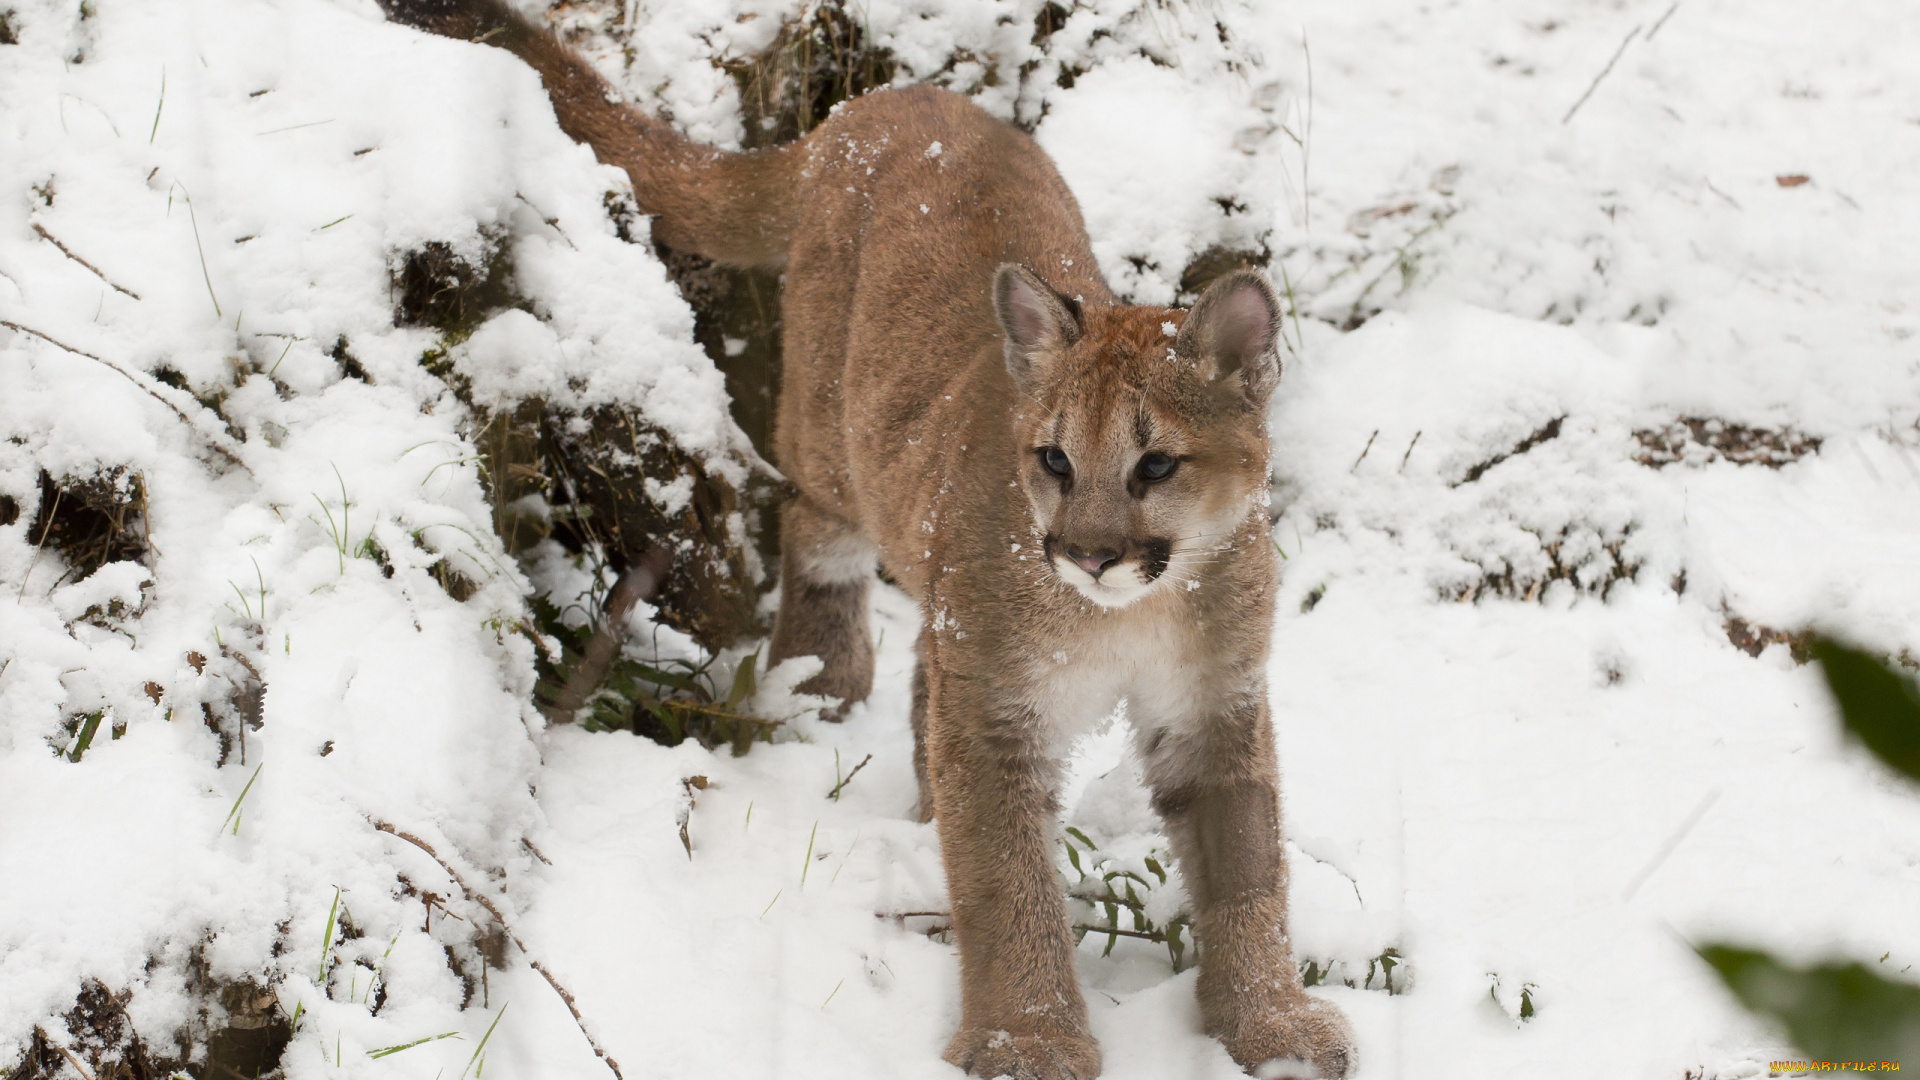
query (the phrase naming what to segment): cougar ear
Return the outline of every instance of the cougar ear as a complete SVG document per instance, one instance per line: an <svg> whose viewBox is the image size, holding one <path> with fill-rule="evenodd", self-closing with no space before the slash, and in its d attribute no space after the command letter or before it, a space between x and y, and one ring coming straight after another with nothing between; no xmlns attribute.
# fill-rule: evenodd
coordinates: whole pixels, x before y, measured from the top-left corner
<svg viewBox="0 0 1920 1080"><path fill-rule="evenodd" d="M1238 375L1242 389L1253 404L1262 406L1281 377L1281 363L1277 347L1282 335L1282 306L1270 282L1258 271L1240 270L1222 276L1207 288L1185 318L1175 344L1177 355L1212 367L1210 377L1217 379Z"/></svg>
<svg viewBox="0 0 1920 1080"><path fill-rule="evenodd" d="M1005 357L1008 368L1017 383L1024 383L1057 352L1077 342L1083 333L1076 305L1053 290L1026 268L1015 264L1002 264L998 269L994 283L994 302L996 314L1005 338Z"/></svg>

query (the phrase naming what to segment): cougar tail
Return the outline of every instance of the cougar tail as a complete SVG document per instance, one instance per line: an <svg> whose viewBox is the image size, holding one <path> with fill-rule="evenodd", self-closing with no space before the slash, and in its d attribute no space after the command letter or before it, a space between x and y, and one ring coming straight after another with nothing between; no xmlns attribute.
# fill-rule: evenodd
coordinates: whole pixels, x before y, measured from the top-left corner
<svg viewBox="0 0 1920 1080"><path fill-rule="evenodd" d="M777 266L784 263L793 226L800 155L792 145L738 154L694 143L662 121L618 100L616 92L582 58L499 0L379 0L390 18L440 35L506 48L541 75L563 132L592 148L601 162L622 168L628 174L641 210L654 216L653 237L667 246L737 266Z"/></svg>

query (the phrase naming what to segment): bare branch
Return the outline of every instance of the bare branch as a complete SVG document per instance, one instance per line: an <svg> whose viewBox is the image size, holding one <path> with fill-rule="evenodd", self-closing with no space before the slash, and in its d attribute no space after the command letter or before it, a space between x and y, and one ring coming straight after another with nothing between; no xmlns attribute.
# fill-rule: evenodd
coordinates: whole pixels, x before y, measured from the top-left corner
<svg viewBox="0 0 1920 1080"><path fill-rule="evenodd" d="M618 1064L593 1036L576 1005L574 997L538 959L534 958L524 943L515 933L498 907L484 894L473 889L460 874L425 841L384 821L369 819L374 828L410 843L430 856L461 890L468 900L479 905L492 915L506 935L527 958L531 967L542 975L566 1005L580 1030L597 1056L604 1061L617 1080L625 1080Z"/></svg>
<svg viewBox="0 0 1920 1080"><path fill-rule="evenodd" d="M56 247L68 258L92 273L102 281L117 291L136 300L142 299L138 294L114 282L95 266L75 253L55 237L38 222L34 222L32 226L33 230Z"/></svg>
<svg viewBox="0 0 1920 1080"><path fill-rule="evenodd" d="M648 551L639 564L631 567L621 574L607 600L600 625L596 627L581 658L548 710L548 717L557 722L571 722L606 677L625 640L627 621L635 605L642 600L651 600L664 582L672 559L671 549L657 545Z"/></svg>
<svg viewBox="0 0 1920 1080"><path fill-rule="evenodd" d="M1643 25L1636 25L1625 37L1605 66L1595 77L1587 89L1569 110L1562 120L1563 125L1567 124L1598 87L1600 83L1613 68L1628 46L1641 32Z"/></svg>
<svg viewBox="0 0 1920 1080"><path fill-rule="evenodd" d="M18 332L37 337L69 353L95 361L119 373L175 414L182 422L208 442L210 448L230 463L247 472L251 472L237 454L223 445L220 439L200 426L178 405L161 394L148 377L143 377L117 363L68 345L43 332L8 320L0 319L0 325Z"/></svg>

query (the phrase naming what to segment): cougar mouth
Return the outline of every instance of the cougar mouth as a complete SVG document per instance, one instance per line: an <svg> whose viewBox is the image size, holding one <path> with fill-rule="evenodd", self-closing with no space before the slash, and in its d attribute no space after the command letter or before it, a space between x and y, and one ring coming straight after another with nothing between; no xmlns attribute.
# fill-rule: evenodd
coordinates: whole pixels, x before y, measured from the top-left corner
<svg viewBox="0 0 1920 1080"><path fill-rule="evenodd" d="M1164 575L1170 560L1171 542L1159 539L1128 545L1129 550L1082 550L1049 534L1044 543L1050 563L1060 577L1087 598L1103 608L1121 608L1133 603L1151 589Z"/></svg>

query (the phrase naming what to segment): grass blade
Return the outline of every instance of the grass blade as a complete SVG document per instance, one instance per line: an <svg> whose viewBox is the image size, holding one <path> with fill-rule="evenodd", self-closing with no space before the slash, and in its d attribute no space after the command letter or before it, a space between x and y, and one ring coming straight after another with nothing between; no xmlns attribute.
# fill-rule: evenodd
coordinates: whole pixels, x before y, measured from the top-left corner
<svg viewBox="0 0 1920 1080"><path fill-rule="evenodd" d="M165 65L163 63L161 74L159 93L155 116L150 130L149 143L153 143L157 135L157 130L163 112L167 81Z"/></svg>
<svg viewBox="0 0 1920 1080"><path fill-rule="evenodd" d="M756 666L758 653L746 657L737 668L726 701L726 709L731 710L736 709L741 703L755 694L757 690Z"/></svg>
<svg viewBox="0 0 1920 1080"><path fill-rule="evenodd" d="M469 1071L473 1070L476 1063L480 1061L488 1041L510 1004L505 1003L490 1025L461 1074L461 1080L465 1080Z"/></svg>
<svg viewBox="0 0 1920 1080"><path fill-rule="evenodd" d="M69 760L78 763L89 747L101 723L104 713L100 711L86 715L80 730L78 738L73 749L69 755Z"/></svg>
<svg viewBox="0 0 1920 1080"><path fill-rule="evenodd" d="M375 1059L386 1057L429 1042L462 1037L459 1031L449 1031L443 1033L426 1037L402 1044L380 1048L369 1052L369 1057Z"/></svg>
<svg viewBox="0 0 1920 1080"><path fill-rule="evenodd" d="M813 857L813 853L818 827L817 819L810 834L800 882L801 888L804 888Z"/></svg>
<svg viewBox="0 0 1920 1080"><path fill-rule="evenodd" d="M243 802L264 766L263 762L254 772L234 802L226 818L223 822L220 831L225 831L230 822L233 827L233 834L237 836L241 807Z"/></svg>
<svg viewBox="0 0 1920 1080"><path fill-rule="evenodd" d="M334 936L340 905L341 890L336 886L336 894L333 900L323 937L318 983L324 993L331 957L331 947Z"/></svg>

